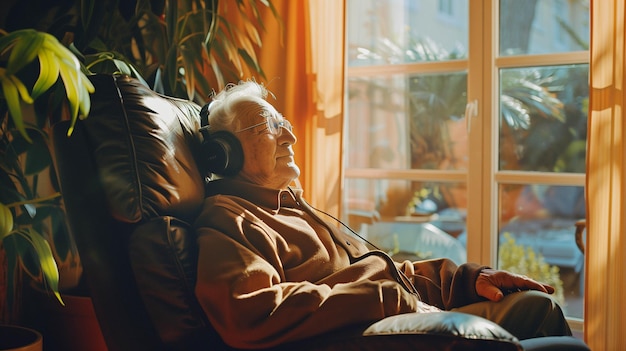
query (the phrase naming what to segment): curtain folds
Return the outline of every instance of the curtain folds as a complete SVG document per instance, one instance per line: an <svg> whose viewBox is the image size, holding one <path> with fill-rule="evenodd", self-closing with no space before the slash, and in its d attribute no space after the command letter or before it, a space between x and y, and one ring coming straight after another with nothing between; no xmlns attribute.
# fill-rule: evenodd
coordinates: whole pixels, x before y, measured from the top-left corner
<svg viewBox="0 0 626 351"><path fill-rule="evenodd" d="M587 160L587 219L585 317L585 339L592 350L626 350L626 339L623 334L624 328L623 317L626 313L626 235L626 146L624 139L626 132L624 109L624 84L626 80L626 48L624 21L626 14L624 0L591 0L590 90Z"/></svg>
<svg viewBox="0 0 626 351"><path fill-rule="evenodd" d="M340 213L341 204L342 154L343 107L344 93L344 1L330 0L309 0L308 5L308 11L310 27L308 59L309 57L308 71L311 82L312 114L307 120L307 130L305 171L306 189L310 194L309 198L314 205L338 217Z"/></svg>
<svg viewBox="0 0 626 351"><path fill-rule="evenodd" d="M266 29L261 35L263 46L258 52L259 62L265 73L268 87L276 96L274 104L281 113L292 122L298 141L294 147L296 160L302 172L299 180L305 191L306 198L316 207L335 215L339 215L340 201L342 127L343 123L344 27L344 0L272 0L273 4L280 15L282 24L274 19L271 11L263 7L264 22Z"/></svg>

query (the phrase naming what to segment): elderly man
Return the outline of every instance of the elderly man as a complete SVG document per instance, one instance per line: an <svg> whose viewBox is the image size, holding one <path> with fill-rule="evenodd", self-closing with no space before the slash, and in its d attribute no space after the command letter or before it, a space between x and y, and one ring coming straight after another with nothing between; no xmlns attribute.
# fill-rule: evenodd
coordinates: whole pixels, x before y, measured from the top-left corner
<svg viewBox="0 0 626 351"><path fill-rule="evenodd" d="M495 321L520 339L548 335L572 335L561 310L548 294L554 291L552 287L522 276L471 263L458 266L446 259L396 262L382 251L368 249L361 241L338 230L334 223L326 223L303 198L301 189L289 187L301 172L294 161L292 145L297 141L290 123L267 101L268 91L261 85L249 80L229 87L217 94L203 112L208 124L202 130L205 140L208 172L215 177L208 184L204 207L195 224L200 249L196 295L206 314L225 342L234 347L245 348L268 347L313 336L352 324L375 321L396 314L451 310L475 314Z"/></svg>

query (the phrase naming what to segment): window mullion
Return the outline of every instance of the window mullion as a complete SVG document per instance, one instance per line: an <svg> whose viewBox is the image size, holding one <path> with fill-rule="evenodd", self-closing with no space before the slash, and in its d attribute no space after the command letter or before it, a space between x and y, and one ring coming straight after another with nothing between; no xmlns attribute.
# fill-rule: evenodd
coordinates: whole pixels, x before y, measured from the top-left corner
<svg viewBox="0 0 626 351"><path fill-rule="evenodd" d="M478 102L477 115L473 117L465 116L472 119L468 137L469 163L467 178L467 187L469 203L480 205L467 207L467 259L471 262L479 262L485 264L493 264L493 245L491 236L491 207L489 182L484 181L491 170L489 161L491 157L491 129L489 121L491 114L492 98L488 95L491 78L491 72L484 66L484 62L490 62L490 45L486 39L492 30L483 26L489 27L488 5L482 0L470 0L469 13L469 50L468 73L468 102Z"/></svg>

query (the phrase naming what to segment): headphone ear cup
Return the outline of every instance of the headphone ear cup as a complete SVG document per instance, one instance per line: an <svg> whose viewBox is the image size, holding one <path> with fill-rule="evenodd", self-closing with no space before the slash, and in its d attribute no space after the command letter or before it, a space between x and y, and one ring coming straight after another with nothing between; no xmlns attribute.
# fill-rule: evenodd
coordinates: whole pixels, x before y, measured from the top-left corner
<svg viewBox="0 0 626 351"><path fill-rule="evenodd" d="M227 131L218 131L210 134L204 143L204 150L206 157L207 167L209 172L224 176L234 176L243 168L243 150L240 142L235 135Z"/></svg>

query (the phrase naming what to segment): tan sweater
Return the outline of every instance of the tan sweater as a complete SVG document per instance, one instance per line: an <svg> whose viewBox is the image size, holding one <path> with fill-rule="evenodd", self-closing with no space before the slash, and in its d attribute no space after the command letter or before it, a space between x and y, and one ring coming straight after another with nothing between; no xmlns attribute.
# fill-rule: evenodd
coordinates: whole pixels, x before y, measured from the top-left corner
<svg viewBox="0 0 626 351"><path fill-rule="evenodd" d="M300 189L278 191L225 179L210 182L204 208L195 225L200 249L196 295L210 321L227 344L241 348L261 348L309 337L349 325L375 321L391 315L418 311L418 300L443 309L449 309L482 300L475 293L475 280L482 266L470 264L458 266L446 259L397 263L381 251L370 251L358 240L342 232L335 226L322 220L302 198Z"/></svg>

